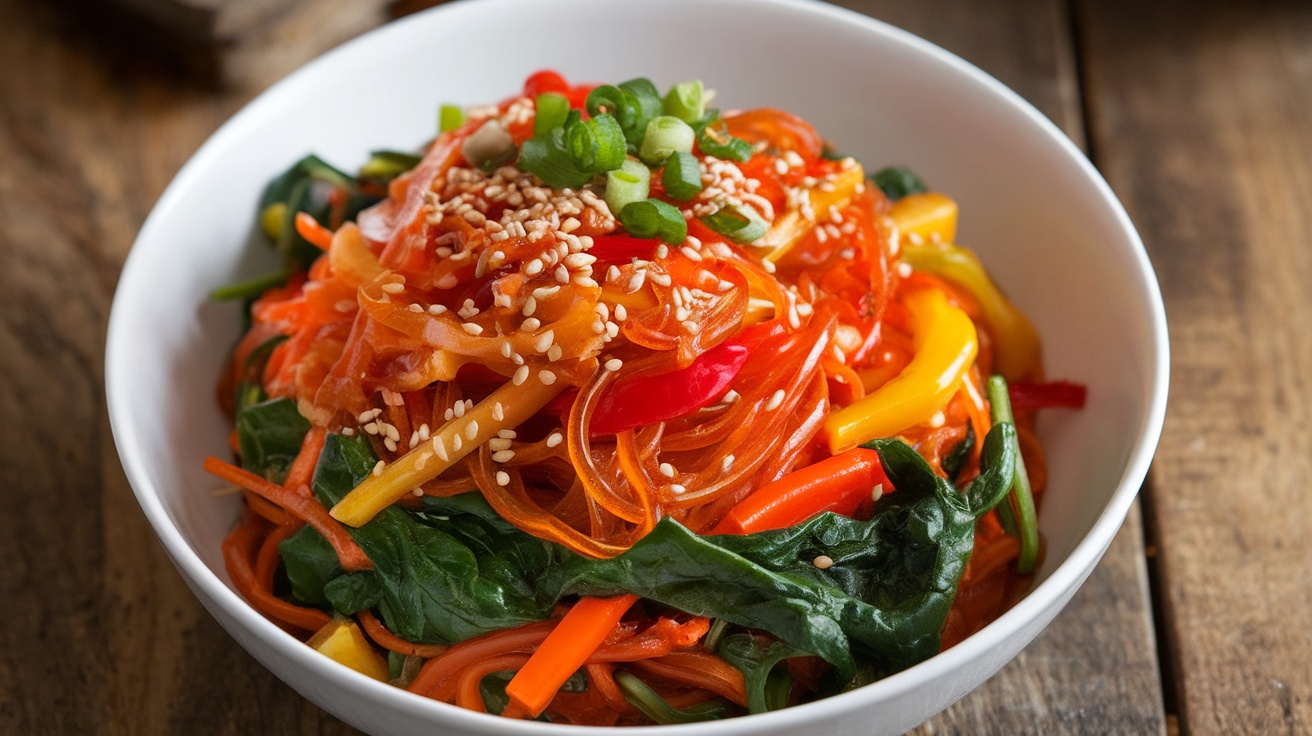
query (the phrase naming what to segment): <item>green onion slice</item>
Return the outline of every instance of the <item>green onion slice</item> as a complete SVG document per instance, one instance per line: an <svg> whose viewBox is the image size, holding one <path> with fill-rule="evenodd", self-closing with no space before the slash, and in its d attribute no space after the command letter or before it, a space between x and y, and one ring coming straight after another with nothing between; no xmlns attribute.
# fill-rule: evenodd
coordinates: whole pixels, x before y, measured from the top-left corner
<svg viewBox="0 0 1312 736"><path fill-rule="evenodd" d="M625 159L619 168L608 172L605 193L605 200L612 213L620 213L629 204L646 200L650 190L650 170L639 161L632 159Z"/></svg>
<svg viewBox="0 0 1312 736"><path fill-rule="evenodd" d="M360 178L378 181L389 181L404 172L413 168L423 159L419 155L395 151L379 150L371 153L371 157L361 168L359 172Z"/></svg>
<svg viewBox="0 0 1312 736"><path fill-rule="evenodd" d="M458 106L450 104L442 104L439 109L439 131L443 133L452 131L460 127L464 122L465 118L465 114L462 108Z"/></svg>
<svg viewBox="0 0 1312 736"><path fill-rule="evenodd" d="M565 129L565 145L579 170L597 173L602 173L617 169L624 163L626 150L625 139L619 124L612 115L602 113L587 121L578 120Z"/></svg>
<svg viewBox="0 0 1312 736"><path fill-rule="evenodd" d="M677 84L669 90L663 100L663 107L664 113L678 118L691 125L698 123L705 114L705 100L703 83L699 80L690 80Z"/></svg>
<svg viewBox="0 0 1312 736"><path fill-rule="evenodd" d="M690 153L682 151L676 151L666 160L662 176L662 184L667 195L674 200L682 202L690 200L702 191L703 187L700 164L697 158Z"/></svg>
<svg viewBox="0 0 1312 736"><path fill-rule="evenodd" d="M1015 478L1011 498L1018 527L1021 548L1017 565L1017 573L1024 575L1032 573L1037 562L1040 543L1032 489L1020 450L1019 443L1013 436L1015 460ZM1006 380L1002 376L994 375L986 383L993 423L1014 422ZM1008 503L998 505L999 512L1013 512Z"/></svg>
<svg viewBox="0 0 1312 736"><path fill-rule="evenodd" d="M725 160L735 161L741 163L748 161L752 154L752 146L745 141L729 134L726 126L712 124L706 126L697 137L697 145L704 154Z"/></svg>
<svg viewBox="0 0 1312 736"><path fill-rule="evenodd" d="M563 127L570 111L569 100L561 94L548 92L538 95L535 100L534 137L540 138L546 135L553 129Z"/></svg>
<svg viewBox="0 0 1312 736"><path fill-rule="evenodd" d="M649 198L645 200L630 203L624 206L620 212L620 221L628 232L635 237L644 238L655 237L672 245L680 245L687 238L687 222L680 211L672 205L657 199Z"/></svg>
<svg viewBox="0 0 1312 736"><path fill-rule="evenodd" d="M662 166L673 152L691 152L695 136L693 128L685 122L673 116L660 115L649 120L639 150L639 157L650 166Z"/></svg>
<svg viewBox="0 0 1312 736"><path fill-rule="evenodd" d="M717 211L701 218L702 222L718 233L736 242L745 244L753 242L765 235L769 228L769 224L759 217L754 211L733 206L727 206Z"/></svg>

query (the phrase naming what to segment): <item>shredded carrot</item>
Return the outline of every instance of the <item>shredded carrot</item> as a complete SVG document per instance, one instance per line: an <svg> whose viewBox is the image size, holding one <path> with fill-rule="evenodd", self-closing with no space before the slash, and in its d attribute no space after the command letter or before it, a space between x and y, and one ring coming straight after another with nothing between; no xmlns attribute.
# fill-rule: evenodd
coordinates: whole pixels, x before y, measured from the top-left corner
<svg viewBox="0 0 1312 736"><path fill-rule="evenodd" d="M478 661L503 654L529 652L539 645L556 626L556 621L552 620L501 630L478 636L455 645L442 654L427 661L407 689L412 692L445 701L454 696L454 690L446 686L465 668Z"/></svg>
<svg viewBox="0 0 1312 736"><path fill-rule="evenodd" d="M276 525L281 525L287 523L291 517L279 506L247 489L243 489L243 495L249 507L260 516Z"/></svg>
<svg viewBox="0 0 1312 736"><path fill-rule="evenodd" d="M427 659L439 656L448 650L450 646L438 644L420 644L410 642L397 636L385 628L381 621L376 618L369 609L365 609L355 614L367 634L375 643L387 650L408 656L415 656Z"/></svg>
<svg viewBox="0 0 1312 736"><path fill-rule="evenodd" d="M370 570L374 567L368 557L340 523L330 517L327 510L310 494L284 488L241 468L213 457L206 457L203 468L210 473L244 488L283 508L286 512L312 526L331 544L338 557L343 569L350 571Z"/></svg>
<svg viewBox="0 0 1312 736"><path fill-rule="evenodd" d="M332 620L327 614L316 609L300 607L282 600L260 584L252 564L252 555L265 532L265 521L253 512L248 510L241 521L229 534L222 543L222 550L227 570L237 590L265 615L305 631L317 631Z"/></svg>
<svg viewBox="0 0 1312 736"><path fill-rule="evenodd" d="M283 484L283 488L296 489L304 487L308 490L318 460L326 441L326 429L319 427L312 427L307 433L302 443L301 449L288 470L287 476Z"/></svg>
<svg viewBox="0 0 1312 736"><path fill-rule="evenodd" d="M610 708L618 713L626 713L634 710L624 696L614 679L614 666L609 663L597 663L585 665L591 687L595 687L600 696Z"/></svg>
<svg viewBox="0 0 1312 736"><path fill-rule="evenodd" d="M522 709L534 718L544 710L564 682L583 665L618 623L623 615L638 599L632 593L612 598L582 598L565 616L537 650L527 664L519 671L506 688L512 708Z"/></svg>
<svg viewBox="0 0 1312 736"><path fill-rule="evenodd" d="M303 524L296 520L291 520L272 529L261 543L255 561L255 572L257 581L267 590L273 590L275 573L281 560L278 549L278 545L301 528Z"/></svg>
<svg viewBox="0 0 1312 736"><path fill-rule="evenodd" d="M326 251L331 247L333 232L316 221L314 217L304 212L298 212L295 217L295 227L298 234L307 241L322 250Z"/></svg>
<svg viewBox="0 0 1312 736"><path fill-rule="evenodd" d="M687 685L711 691L739 705L746 706L745 681L742 672L719 657L704 651L674 652L657 658L634 661L630 666L641 671Z"/></svg>
<svg viewBox="0 0 1312 736"><path fill-rule="evenodd" d="M486 706L483 700L480 687L482 679L487 675L495 672L520 669L529 659L530 655L522 654L506 654L482 660L464 669L459 676L456 692L456 704L462 707L480 712L486 712Z"/></svg>

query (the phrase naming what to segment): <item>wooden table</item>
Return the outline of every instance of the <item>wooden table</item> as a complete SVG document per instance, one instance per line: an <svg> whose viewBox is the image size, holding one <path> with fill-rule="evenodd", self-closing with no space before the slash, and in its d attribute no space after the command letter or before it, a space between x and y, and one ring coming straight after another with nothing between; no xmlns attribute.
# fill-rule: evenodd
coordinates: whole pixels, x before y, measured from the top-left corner
<svg viewBox="0 0 1312 736"><path fill-rule="evenodd" d="M926 36L985 68L1032 101L1090 153L1139 226L1165 291L1173 350L1172 395L1165 432L1144 493L1102 564L1053 626L986 685L916 731L921 734L1243 734L1312 733L1312 465L1312 330L1312 5L1296 2L1235 3L1176 0L850 0L844 4ZM117 273L150 206L185 158L246 99L301 60L274 55L244 87L220 91L195 82L94 13L43 3L0 0L0 415L7 417L0 454L0 733L293 733L336 734L353 732L273 678L226 635L191 596L150 532L119 467L105 417L102 367L104 330Z"/></svg>

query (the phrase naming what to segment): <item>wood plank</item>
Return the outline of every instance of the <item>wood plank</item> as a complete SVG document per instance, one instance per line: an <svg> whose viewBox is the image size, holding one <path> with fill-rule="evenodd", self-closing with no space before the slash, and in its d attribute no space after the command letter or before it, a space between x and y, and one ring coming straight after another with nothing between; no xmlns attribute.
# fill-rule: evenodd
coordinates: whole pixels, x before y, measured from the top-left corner
<svg viewBox="0 0 1312 736"><path fill-rule="evenodd" d="M1312 379L1312 292L1307 285L1312 272L1312 94L1312 6L1296 2L1080 2L1088 67L1091 133L1103 169L1140 228L1159 274L1169 316L1173 355L1171 402L1145 508L1158 549L1172 690L1183 734L1298 734L1312 730L1312 640L1307 621L1312 605L1312 497L1306 492L1312 470L1305 429L1312 420L1309 390Z"/></svg>
<svg viewBox="0 0 1312 736"><path fill-rule="evenodd" d="M1099 566L1068 606L1039 638L980 688L914 732L922 735L996 733L1086 734L1091 733L1145 734L1165 732L1166 726L1152 624L1141 522L1136 506ZM1083 119L1069 19L1063 2L1039 0L964 3L849 0L841 4L916 33L978 65L1026 98L1067 133L1078 144L1084 143Z"/></svg>

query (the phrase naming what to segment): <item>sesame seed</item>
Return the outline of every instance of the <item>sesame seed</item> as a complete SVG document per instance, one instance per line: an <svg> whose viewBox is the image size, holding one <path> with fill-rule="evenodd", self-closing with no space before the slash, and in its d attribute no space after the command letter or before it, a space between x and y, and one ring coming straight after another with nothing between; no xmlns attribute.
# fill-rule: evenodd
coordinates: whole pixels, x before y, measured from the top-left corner
<svg viewBox="0 0 1312 736"><path fill-rule="evenodd" d="M782 404L785 394L783 390L779 389L772 394L765 407L766 412L776 409Z"/></svg>
<svg viewBox="0 0 1312 736"><path fill-rule="evenodd" d="M499 402L495 402L492 411L492 416L495 421L504 421L504 406Z"/></svg>
<svg viewBox="0 0 1312 736"><path fill-rule="evenodd" d="M582 224L575 217L569 217L561 224L560 229L562 232L571 233L579 228Z"/></svg>
<svg viewBox="0 0 1312 736"><path fill-rule="evenodd" d="M530 276L536 275L542 271L544 266L541 260L535 259L528 262L525 267L525 273Z"/></svg>
<svg viewBox="0 0 1312 736"><path fill-rule="evenodd" d="M549 361L554 362L559 361L563 356L563 350L559 344L554 344L547 350L547 356Z"/></svg>
<svg viewBox="0 0 1312 736"><path fill-rule="evenodd" d="M635 292L641 288L645 284L646 272L644 271L636 271L628 280L626 291L630 293Z"/></svg>
<svg viewBox="0 0 1312 736"><path fill-rule="evenodd" d="M384 445L388 450L392 452L396 452L398 448L397 442L390 437L384 438Z"/></svg>
<svg viewBox="0 0 1312 736"><path fill-rule="evenodd" d="M354 436L356 432L354 428L348 427L343 427L341 430L341 435L349 437Z"/></svg>
<svg viewBox="0 0 1312 736"><path fill-rule="evenodd" d="M454 410L451 408L447 408L444 413L444 418L447 422L451 421L454 415Z"/></svg>
<svg viewBox="0 0 1312 736"><path fill-rule="evenodd" d="M722 399L722 403L733 404L741 398L740 394L731 388L724 396Z"/></svg>
<svg viewBox="0 0 1312 736"><path fill-rule="evenodd" d="M471 419L466 425L464 433L469 440L473 440L477 437L479 430L479 423L475 420Z"/></svg>
<svg viewBox="0 0 1312 736"><path fill-rule="evenodd" d="M521 329L528 331L534 331L540 328L541 324L540 320L534 317L530 317L521 322Z"/></svg>
<svg viewBox="0 0 1312 736"><path fill-rule="evenodd" d="M389 294L397 294L402 293L405 289L404 283L390 282L381 286L382 291Z"/></svg>
<svg viewBox="0 0 1312 736"><path fill-rule="evenodd" d="M674 468L669 462L664 462L659 465L659 472L664 476L668 478L673 478L677 474Z"/></svg>
<svg viewBox="0 0 1312 736"><path fill-rule="evenodd" d="M378 435L380 430L378 424L374 422L369 422L362 427L367 434L374 435Z"/></svg>
<svg viewBox="0 0 1312 736"><path fill-rule="evenodd" d="M764 260L762 263L762 268L768 273L772 274L776 272L776 267L774 263L768 260Z"/></svg>
<svg viewBox="0 0 1312 736"><path fill-rule="evenodd" d="M356 308L356 302L351 300L341 300L335 304L336 311L344 313L350 312ZM412 307L417 305L411 305Z"/></svg>
<svg viewBox="0 0 1312 736"><path fill-rule="evenodd" d="M945 424L946 420L944 413L940 410L931 417L928 422L931 427L941 427Z"/></svg>
<svg viewBox="0 0 1312 736"><path fill-rule="evenodd" d="M882 496L884 492L883 486L881 482L881 484L876 484L872 491L871 496L873 501L878 501Z"/></svg>
<svg viewBox="0 0 1312 736"><path fill-rule="evenodd" d="M614 317L615 321L622 322L627 319L627 310L623 304L616 304L614 311Z"/></svg>
<svg viewBox="0 0 1312 736"><path fill-rule="evenodd" d="M727 454L723 459L721 464L722 472L728 472L732 467L736 457L732 454Z"/></svg>
<svg viewBox="0 0 1312 736"><path fill-rule="evenodd" d="M686 492L686 487L680 484L670 484L669 489L672 493L676 495L680 495Z"/></svg>
<svg viewBox="0 0 1312 736"><path fill-rule="evenodd" d="M701 329L701 325L692 320L685 320L681 322L681 326L690 334L694 335L699 333Z"/></svg>
<svg viewBox="0 0 1312 736"><path fill-rule="evenodd" d="M570 275L568 269L562 264L556 267L554 274L556 281L562 284L568 284L570 280Z"/></svg>
<svg viewBox="0 0 1312 736"><path fill-rule="evenodd" d="M512 378L512 383L517 386L522 385L527 379L529 375L529 367L526 365L521 365L517 369Z"/></svg>
<svg viewBox="0 0 1312 736"><path fill-rule="evenodd" d="M550 286L540 287L534 289L531 295L537 299L545 299L553 296L560 291L561 287L557 285Z"/></svg>
<svg viewBox="0 0 1312 736"><path fill-rule="evenodd" d="M655 250L655 254L657 258L663 259L668 257L669 251L668 246L664 243L660 243Z"/></svg>
<svg viewBox="0 0 1312 736"><path fill-rule="evenodd" d="M671 277L667 274L663 273L653 273L649 275L653 282L663 287L668 287L671 285L672 281Z"/></svg>
<svg viewBox="0 0 1312 736"><path fill-rule="evenodd" d="M538 375L540 380L543 385L551 385L555 383L557 377L552 371L546 370L541 370Z"/></svg>
<svg viewBox="0 0 1312 736"><path fill-rule="evenodd" d="M612 372L619 371L623 364L622 360L615 358L611 358L604 363L605 370Z"/></svg>
<svg viewBox="0 0 1312 736"><path fill-rule="evenodd" d="M497 484L504 487L510 483L510 475L504 471L498 471L495 476Z"/></svg>
<svg viewBox="0 0 1312 736"><path fill-rule="evenodd" d="M554 342L554 331L549 329L536 337L533 344L534 349L539 353L545 353Z"/></svg>
<svg viewBox="0 0 1312 736"><path fill-rule="evenodd" d="M462 328L468 333L472 335L480 335L483 331L483 327L475 323L466 322L462 324Z"/></svg>
<svg viewBox="0 0 1312 736"><path fill-rule="evenodd" d="M384 461L380 460L376 462L376 463L371 472L372 475L376 477L381 475L384 469L385 465Z"/></svg>
<svg viewBox="0 0 1312 736"><path fill-rule="evenodd" d="M465 406L463 401L459 401L452 407L453 414L455 418L460 418L464 416L465 410Z"/></svg>
<svg viewBox="0 0 1312 736"><path fill-rule="evenodd" d="M734 285L732 282L725 280L720 280L717 286L717 290L720 294L728 291L734 287Z"/></svg>
<svg viewBox="0 0 1312 736"><path fill-rule="evenodd" d="M427 308L427 312L432 315L439 315L447 311L447 309L444 305L440 304L432 304Z"/></svg>
<svg viewBox="0 0 1312 736"><path fill-rule="evenodd" d="M453 273L446 273L435 283L436 289L445 290L453 288L459 284L459 278Z"/></svg>
<svg viewBox="0 0 1312 736"><path fill-rule="evenodd" d="M834 560L830 557L826 555L819 555L813 559L813 565L817 568L822 570L831 568L834 564Z"/></svg>
<svg viewBox="0 0 1312 736"><path fill-rule="evenodd" d="M512 441L509 439L497 437L489 440L488 443L489 449L496 451L508 450L512 445Z"/></svg>
<svg viewBox="0 0 1312 736"><path fill-rule="evenodd" d="M680 252L689 259L695 262L701 262L703 258L700 253L688 246L684 246L680 248Z"/></svg>
<svg viewBox="0 0 1312 736"><path fill-rule="evenodd" d="M380 430L385 429L387 438L395 442L399 442L400 440L399 430L393 425L380 422L379 424Z"/></svg>
<svg viewBox="0 0 1312 736"><path fill-rule="evenodd" d="M491 456L493 461L499 463L504 463L508 462L514 458L515 452L512 450L507 449L495 452Z"/></svg>
<svg viewBox="0 0 1312 736"><path fill-rule="evenodd" d="M522 314L526 317L532 316L536 309L537 305L537 299L531 295L526 299L522 308Z"/></svg>
<svg viewBox="0 0 1312 736"><path fill-rule="evenodd" d="M559 432L552 432L546 439L546 446L549 448L553 448L561 444L563 440L563 435Z"/></svg>
<svg viewBox="0 0 1312 736"><path fill-rule="evenodd" d="M503 357L509 359L513 352L513 348L509 340L503 339L500 346L500 352Z"/></svg>
<svg viewBox="0 0 1312 736"><path fill-rule="evenodd" d="M612 264L608 268L606 274L606 281L614 283L619 280L621 273L617 265Z"/></svg>
<svg viewBox="0 0 1312 736"><path fill-rule="evenodd" d="M424 496L424 492L422 488L415 487L411 492L414 497L420 497Z"/></svg>
<svg viewBox="0 0 1312 736"><path fill-rule="evenodd" d="M459 434L455 434L452 439L451 448L453 452L458 452L462 449L463 443L463 439Z"/></svg>
<svg viewBox="0 0 1312 736"><path fill-rule="evenodd" d="M502 429L497 432L497 437L503 439L515 439L517 436L517 432L512 429Z"/></svg>
<svg viewBox="0 0 1312 736"><path fill-rule="evenodd" d="M909 263L904 262L900 262L897 266L899 276L905 278L911 276L913 270Z"/></svg>
<svg viewBox="0 0 1312 736"><path fill-rule="evenodd" d="M413 430L407 444L409 449L414 449L418 444L420 440L419 433Z"/></svg>

